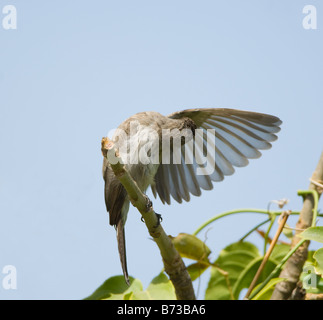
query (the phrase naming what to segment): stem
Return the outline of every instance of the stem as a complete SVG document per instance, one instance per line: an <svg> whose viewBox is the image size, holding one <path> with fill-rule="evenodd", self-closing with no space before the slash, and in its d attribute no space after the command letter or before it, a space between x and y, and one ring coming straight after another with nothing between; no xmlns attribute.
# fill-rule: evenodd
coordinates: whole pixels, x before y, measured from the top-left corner
<svg viewBox="0 0 323 320"><path fill-rule="evenodd" d="M263 225L269 222L270 221L272 220L270 218L258 224L254 227L247 233L242 237L241 237L239 241L241 242L245 240L249 235Z"/></svg>
<svg viewBox="0 0 323 320"><path fill-rule="evenodd" d="M295 247L287 253L287 254L271 273L259 287L250 295L249 299L251 299L262 290L269 281L276 276L283 266L287 261L296 251L302 244L306 242L306 239L301 239L303 240L299 241ZM304 197L309 194L313 195L314 200L313 215L312 225L310 226L314 227L316 223L316 219L318 215L319 215L317 210L318 208L319 195L318 194L315 190L302 190L298 191L298 195L300 195Z"/></svg>
<svg viewBox="0 0 323 320"><path fill-rule="evenodd" d="M306 240L302 239L303 240L299 241L295 247L287 253L287 254L271 273L259 287L250 295L249 299L251 299L262 290L269 281L274 277L275 277L282 267L287 261L296 251ZM316 224L316 220L318 215L319 215L317 210L318 208L319 195L318 194L315 190L302 190L298 191L298 195L300 195L304 197L310 193L313 197L314 201L313 212L313 217L311 226L314 227Z"/></svg>
<svg viewBox="0 0 323 320"><path fill-rule="evenodd" d="M269 281L277 275L280 271L283 266L287 261L295 252L306 240L307 239L304 239L297 243L297 244L294 248L287 253L287 254L282 260L275 268L267 278L261 284L258 288L257 288L250 294L249 299L251 299L261 291Z"/></svg>
<svg viewBox="0 0 323 320"><path fill-rule="evenodd" d="M240 209L232 210L218 214L204 223L197 229L195 231L192 235L196 235L200 232L206 227L213 222L223 217L234 214L241 213L253 213L268 214L276 216L282 214L283 211L270 211L261 209L257 209L247 208L245 209ZM300 213L296 211L293 211L289 214L293 215L297 215Z"/></svg>
<svg viewBox="0 0 323 320"><path fill-rule="evenodd" d="M233 294L232 288L229 278L229 273L226 271L213 264L212 264L214 268L216 268L222 275L225 279L228 289L231 299L231 300L235 300L235 298Z"/></svg>
<svg viewBox="0 0 323 320"><path fill-rule="evenodd" d="M174 286L176 295L178 300L195 300L195 296L191 279L181 257L175 248L170 238L166 234L160 223L153 209L152 204L146 195L144 195L123 164L113 143L107 138L103 138L101 143L102 153L107 160L112 159L109 163L115 175L119 180L127 192L129 198L133 206L136 207L142 216L146 225L150 235L152 236L160 251L162 257L165 270ZM150 263L148 259L146 263Z"/></svg>
<svg viewBox="0 0 323 320"><path fill-rule="evenodd" d="M271 300L286 300L290 298L299 280L300 276L303 271L303 267L308 257L308 247L311 241L301 241L303 245L299 246L298 244L301 239L297 236L300 231L296 231L292 241L292 247L297 246L298 250L291 257L280 274L280 278L286 278L287 280L277 284L271 297ZM316 219L319 214L317 213L318 201L323 190L320 186L323 180L323 151L317 165L311 177L311 182L307 191L301 191L297 193L303 196L303 205L296 227L298 229L305 229L311 226L315 226Z"/></svg>
<svg viewBox="0 0 323 320"><path fill-rule="evenodd" d="M272 215L271 217L271 221L269 226L264 237L264 255L265 255L267 248L269 234L276 219L276 215Z"/></svg>
<svg viewBox="0 0 323 320"><path fill-rule="evenodd" d="M315 227L318 214L318 206L319 196L317 191L315 190L299 190L298 193L298 195L300 195L304 197L309 194L311 194L312 195L314 200L313 215L311 227Z"/></svg>
<svg viewBox="0 0 323 320"><path fill-rule="evenodd" d="M287 211L282 213L281 218L278 229L271 243L269 248L264 257L261 264L258 269L256 274L253 279L250 285L246 294L245 299L248 299L249 296L256 284L262 271L264 268L275 246L287 220L289 216L289 212Z"/></svg>

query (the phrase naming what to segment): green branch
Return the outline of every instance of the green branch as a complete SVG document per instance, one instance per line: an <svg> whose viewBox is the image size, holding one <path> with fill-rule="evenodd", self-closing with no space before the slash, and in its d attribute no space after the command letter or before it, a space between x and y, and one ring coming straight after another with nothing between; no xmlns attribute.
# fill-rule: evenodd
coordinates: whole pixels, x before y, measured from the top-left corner
<svg viewBox="0 0 323 320"><path fill-rule="evenodd" d="M271 221L270 217L269 219L267 219L264 221L260 223L255 226L242 237L241 237L239 241L241 242L245 240L251 233L258 229L263 225Z"/></svg>
<svg viewBox="0 0 323 320"><path fill-rule="evenodd" d="M162 257L165 270L174 286L176 295L178 300L195 300L195 296L191 279L181 257L175 248L171 240L167 235L159 222L155 212L153 211L152 203L145 194L144 195L123 164L121 159L112 141L107 138L103 138L101 142L101 148L103 156L107 159L115 175L123 185L133 206L137 208L141 215L146 225L150 235L152 236L160 251ZM149 264L149 260L147 260L147 267Z"/></svg>
<svg viewBox="0 0 323 320"><path fill-rule="evenodd" d="M249 297L249 299L251 299L257 295L266 285L269 281L278 275L278 274L281 270L283 266L294 253L307 241L306 239L302 239L290 250L282 260L269 275L261 284L260 286L255 289ZM311 226L314 227L316 224L316 220L318 215L318 206L319 196L316 190L301 190L297 192L299 196L300 195L304 197L310 194L311 196L312 194L314 202L313 211L313 217Z"/></svg>
<svg viewBox="0 0 323 320"><path fill-rule="evenodd" d="M202 231L202 230L215 221L223 217L234 214L243 213L255 213L271 215L275 216L279 216L283 211L270 211L261 209L257 209L247 208L245 209L240 209L232 210L218 214L204 223L197 229L195 231L192 235L196 235ZM293 215L297 215L300 213L298 212L293 211L289 214Z"/></svg>

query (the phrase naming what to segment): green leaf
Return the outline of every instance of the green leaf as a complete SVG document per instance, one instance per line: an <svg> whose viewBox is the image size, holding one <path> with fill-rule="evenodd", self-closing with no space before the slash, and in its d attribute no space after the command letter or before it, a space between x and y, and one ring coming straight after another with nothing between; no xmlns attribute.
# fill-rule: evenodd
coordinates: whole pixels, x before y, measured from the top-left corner
<svg viewBox="0 0 323 320"><path fill-rule="evenodd" d="M316 277L315 282L316 286L311 287L308 289L306 289L306 292L311 293L313 293L318 294L323 293L323 278L318 275L316 275Z"/></svg>
<svg viewBox="0 0 323 320"><path fill-rule="evenodd" d="M121 300L129 298L127 295L128 293L142 290L142 283L137 279L130 277L130 281L131 285L128 287L124 280L124 276L115 276L108 279L97 289L89 296L84 300L91 300L114 299Z"/></svg>
<svg viewBox="0 0 323 320"><path fill-rule="evenodd" d="M192 281L196 280L196 279L202 275L205 270L211 266L209 263L201 262L197 262L192 264L187 267L187 270L190 276Z"/></svg>
<svg viewBox="0 0 323 320"><path fill-rule="evenodd" d="M298 235L305 239L308 240L312 240L323 243L323 227L322 226L318 227L312 227L308 228Z"/></svg>
<svg viewBox="0 0 323 320"><path fill-rule="evenodd" d="M106 300L131 300L134 294L141 292L142 292L143 288L141 281L138 279L134 279L131 283L131 284L124 293L119 294L111 293L112 294L108 297L104 299Z"/></svg>
<svg viewBox="0 0 323 320"><path fill-rule="evenodd" d="M218 267L211 267L211 275L205 295L205 299L210 300L220 300L237 299L241 289L240 285L236 286L234 293L233 291L233 287L245 269L257 259L262 258L257 248L252 244L248 242L237 242L228 246L220 252L218 259L213 263Z"/></svg>
<svg viewBox="0 0 323 320"><path fill-rule="evenodd" d="M302 282L303 288L305 288L307 293L313 293L318 294L323 293L323 278L318 273L317 275L316 265L316 261L313 255L317 252L315 251L309 251L308 254L308 258L303 267L303 271L300 276L300 281Z"/></svg>
<svg viewBox="0 0 323 320"><path fill-rule="evenodd" d="M313 257L315 261L315 271L322 276L323 274L323 248L319 248L313 255Z"/></svg>
<svg viewBox="0 0 323 320"><path fill-rule="evenodd" d="M286 222L285 227L284 229L283 227L283 233L287 238L291 240L293 237L294 236L293 231Z"/></svg>
<svg viewBox="0 0 323 320"><path fill-rule="evenodd" d="M160 273L159 275L152 280L147 289L148 290L143 291L143 287L141 281L137 279L130 278L131 284L129 288L125 283L123 276L118 276L112 277L107 280L91 295L84 300L88 300L156 300L176 300L175 290L171 282L168 278L164 273Z"/></svg>
<svg viewBox="0 0 323 320"><path fill-rule="evenodd" d="M254 296L253 300L269 300L273 292L275 285L280 282L288 280L284 278L273 278L267 283L263 289ZM253 289L256 291L260 284Z"/></svg>
<svg viewBox="0 0 323 320"><path fill-rule="evenodd" d="M221 251L219 256L211 270L211 275L205 295L205 299L215 299L219 300L226 299L238 299L242 290L249 287L263 259L263 257L255 246L248 242L238 242L230 245ZM277 248L273 259L270 258L267 262L257 282L258 283L263 282L279 262L274 261L281 256L289 249L282 246Z"/></svg>
<svg viewBox="0 0 323 320"><path fill-rule="evenodd" d="M227 283L226 279L222 273L215 267L211 267L211 274L207 289L206 288L205 295L205 300L231 300L233 299L232 294L232 289L231 285ZM229 277L227 280L230 281ZM231 280L233 280L232 277Z"/></svg>
<svg viewBox="0 0 323 320"><path fill-rule="evenodd" d="M308 252L308 256L306 261L307 263L311 263L314 264L314 260L313 256L315 252L315 250L309 250Z"/></svg>
<svg viewBox="0 0 323 320"><path fill-rule="evenodd" d="M286 255L290 249L290 245L286 244L276 244L270 256L270 260L274 261L277 264L281 262L281 261Z"/></svg>
<svg viewBox="0 0 323 320"><path fill-rule="evenodd" d="M235 298L237 299L242 289L247 288L249 287L261 263L263 259L263 255L258 257L253 260L246 266L237 279L233 287L233 293ZM259 277L257 283L258 284L265 280L267 277L275 267L277 265L270 259L269 259L266 264Z"/></svg>
<svg viewBox="0 0 323 320"><path fill-rule="evenodd" d="M137 292L132 292L130 298L129 296L129 300L151 300L151 298L148 292L146 291L139 291Z"/></svg>
<svg viewBox="0 0 323 320"><path fill-rule="evenodd" d="M151 299L156 300L176 300L175 290L172 283L171 282L166 275L163 272L153 279L146 290Z"/></svg>
<svg viewBox="0 0 323 320"><path fill-rule="evenodd" d="M185 233L181 233L174 237L168 236L171 238L174 245L176 249L180 254L182 257L192 259L198 261L208 261L207 257L208 257L211 252L211 251L202 240L193 235Z"/></svg>

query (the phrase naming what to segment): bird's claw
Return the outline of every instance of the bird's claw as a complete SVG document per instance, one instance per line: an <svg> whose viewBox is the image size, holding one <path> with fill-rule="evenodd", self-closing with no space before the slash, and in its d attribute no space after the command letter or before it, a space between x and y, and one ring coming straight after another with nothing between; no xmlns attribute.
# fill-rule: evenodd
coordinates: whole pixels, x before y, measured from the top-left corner
<svg viewBox="0 0 323 320"><path fill-rule="evenodd" d="M151 209L153 205L152 201L147 197L146 204L146 212L149 212Z"/></svg>
<svg viewBox="0 0 323 320"><path fill-rule="evenodd" d="M157 228L159 226L163 219L162 218L161 214L155 213L155 214L157 218L157 225L156 223L155 228ZM145 221L142 215L141 220L144 224L145 222Z"/></svg>
<svg viewBox="0 0 323 320"><path fill-rule="evenodd" d="M154 227L157 228L159 226L163 219L162 218L161 214L155 213L155 214L157 218L157 225Z"/></svg>

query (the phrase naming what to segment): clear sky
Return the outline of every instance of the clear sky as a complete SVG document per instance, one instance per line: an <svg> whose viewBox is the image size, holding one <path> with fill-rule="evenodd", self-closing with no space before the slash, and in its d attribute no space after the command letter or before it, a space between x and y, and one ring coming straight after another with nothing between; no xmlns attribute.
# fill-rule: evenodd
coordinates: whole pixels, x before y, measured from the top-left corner
<svg viewBox="0 0 323 320"><path fill-rule="evenodd" d="M155 211L162 214L164 231L174 236L181 232L193 232L200 224L220 212L243 207L266 208L271 199L290 198L287 208L299 210L303 204L296 191L308 187L310 177L322 152L323 132L323 32L323 5L321 1L277 0L260 1L166 0L80 1L0 0L0 22L6 17L1 8L13 4L17 11L17 29L7 30L0 24L0 299L81 299L90 294L106 279L121 272L114 229L108 223L103 193L101 138L132 114L143 111L157 111L165 115L182 109L204 107L227 107L273 114L284 121L278 140L260 159L251 161L248 167L237 169L235 174L187 203L165 206L158 200L153 200ZM129 274L142 280L145 288L163 267L157 247L151 240L138 212L130 207L126 229ZM217 221L207 233L207 243L214 259L223 247L237 240L265 217L253 214L243 214ZM303 26L303 7L308 4L315 5L317 12L317 29L307 31ZM14 265L17 271L17 290L5 290L1 284L5 275L1 272L6 265ZM199 297L202 298L209 272L202 277ZM249 240L261 244L259 236L254 234ZM290 219L289 224L293 226L295 219Z"/></svg>

